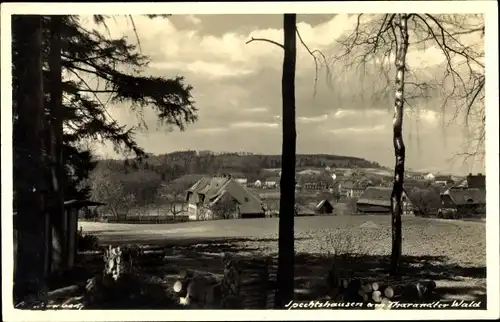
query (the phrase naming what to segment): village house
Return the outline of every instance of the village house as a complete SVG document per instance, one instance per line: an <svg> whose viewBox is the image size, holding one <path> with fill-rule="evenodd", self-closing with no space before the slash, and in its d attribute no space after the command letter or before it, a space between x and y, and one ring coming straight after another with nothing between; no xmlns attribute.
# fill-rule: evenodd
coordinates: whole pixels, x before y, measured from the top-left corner
<svg viewBox="0 0 500 322"><path fill-rule="evenodd" d="M213 209L217 209L218 203L222 203L228 201L235 202L236 204L232 218L247 218L264 217L264 212L261 200L249 191L230 176L225 176L221 177L203 177L189 189L188 188L186 199L188 203L188 215L190 220L203 220L220 218L220 214L214 213Z"/></svg>
<svg viewBox="0 0 500 322"><path fill-rule="evenodd" d="M317 204L315 208L315 212L318 214L332 214L334 208L330 202L329 200L323 199Z"/></svg>
<svg viewBox="0 0 500 322"><path fill-rule="evenodd" d="M434 180L434 184L442 185L444 186L448 185L452 185L454 184L454 180L452 179L450 175L437 175Z"/></svg>
<svg viewBox="0 0 500 322"><path fill-rule="evenodd" d="M467 187L469 188L486 189L486 182L485 175L479 173L476 175L472 175L472 173L470 173L466 178Z"/></svg>
<svg viewBox="0 0 500 322"><path fill-rule="evenodd" d="M428 182L421 180L410 178L406 179L405 179L403 184L405 189L405 191L409 192L415 189L422 189L428 186Z"/></svg>
<svg viewBox="0 0 500 322"><path fill-rule="evenodd" d="M364 193L365 189L365 187L357 185L353 185L353 186L349 188L347 195L348 198L358 198Z"/></svg>
<svg viewBox="0 0 500 322"><path fill-rule="evenodd" d="M409 176L411 179L418 180L425 180L425 175L421 173L413 173Z"/></svg>
<svg viewBox="0 0 500 322"><path fill-rule="evenodd" d="M362 180L358 182L352 181L347 181L339 184L339 187L340 195L345 197L348 198L358 198L363 194L365 190L370 184L368 181Z"/></svg>
<svg viewBox="0 0 500 322"><path fill-rule="evenodd" d="M253 186L257 188L261 188L262 187L262 183L261 180L256 180L253 184Z"/></svg>
<svg viewBox="0 0 500 322"><path fill-rule="evenodd" d="M485 189L471 188L462 189L452 188L440 195L441 199L441 207L438 211L438 218L457 218L479 217L486 214L486 193Z"/></svg>
<svg viewBox="0 0 500 322"><path fill-rule="evenodd" d="M304 205L297 205L296 208L296 216L313 216L316 214L315 211Z"/></svg>
<svg viewBox="0 0 500 322"><path fill-rule="evenodd" d="M235 178L235 181L245 187L246 187L248 183L248 179L246 178Z"/></svg>
<svg viewBox="0 0 500 322"><path fill-rule="evenodd" d="M328 189L328 184L324 182L320 181L321 182L307 182L302 185L303 188L309 190L324 190Z"/></svg>
<svg viewBox="0 0 500 322"><path fill-rule="evenodd" d="M280 179L280 177L268 177L264 182L264 187L267 188L275 188L279 187Z"/></svg>
<svg viewBox="0 0 500 322"><path fill-rule="evenodd" d="M431 173L427 173L429 174L424 175L424 179L428 181L434 181L435 179L435 175Z"/></svg>
<svg viewBox="0 0 500 322"><path fill-rule="evenodd" d="M391 214L391 200L392 188L378 187L368 187L358 200L356 204L357 212L360 214ZM403 215L414 215L413 206L406 192L407 191L403 191L402 201L403 205Z"/></svg>

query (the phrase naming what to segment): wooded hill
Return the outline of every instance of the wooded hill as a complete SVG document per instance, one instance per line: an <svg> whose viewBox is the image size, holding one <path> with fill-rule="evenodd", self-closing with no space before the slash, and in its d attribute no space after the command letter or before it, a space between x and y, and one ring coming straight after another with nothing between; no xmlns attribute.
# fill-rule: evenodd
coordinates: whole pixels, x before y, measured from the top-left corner
<svg viewBox="0 0 500 322"><path fill-rule="evenodd" d="M186 174L208 174L215 175L230 174L236 177L245 177L250 180L263 179L262 176L272 176L268 173L264 175L265 169L276 169L281 167L281 155L268 155L244 153L215 153L207 151L198 152L196 151L184 151L158 155L149 155L145 160L139 161L134 159L116 160L103 160L99 162L101 165L105 164L121 172L133 172L136 170L148 170L158 173L161 177L162 181L169 181ZM334 168L378 168L382 167L378 163L355 157L321 154L298 154L296 158L297 171L306 168L323 168L327 167Z"/></svg>

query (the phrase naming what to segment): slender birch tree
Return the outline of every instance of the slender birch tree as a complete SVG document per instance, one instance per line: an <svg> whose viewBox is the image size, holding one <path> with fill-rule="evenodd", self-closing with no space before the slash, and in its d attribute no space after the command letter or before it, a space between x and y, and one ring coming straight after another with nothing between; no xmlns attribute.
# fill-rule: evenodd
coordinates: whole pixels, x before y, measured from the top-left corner
<svg viewBox="0 0 500 322"><path fill-rule="evenodd" d="M484 123L485 119L484 106L484 45L467 43L463 39L478 39L484 35L484 21L481 15L442 15L397 13L395 14L369 15L358 14L356 18L356 24L352 31L338 41L338 52L334 56L329 71L344 67L344 71L354 68L361 68L364 74L370 65L371 71L386 79L386 84L381 87L372 89L372 101L377 102L380 97L386 98L392 90L395 94L393 124L393 141L395 157L394 184L391 199L392 237L391 272L396 275L400 273L399 263L402 251L401 220L401 198L405 167L405 146L403 140L403 121L405 113L405 105L418 115L418 110L414 104L429 98L441 97L440 102L444 121L444 109L454 106L454 120L459 116L465 117L465 124L469 126L472 120L476 122L471 128L479 130L470 134L475 146L474 156L484 156ZM423 49L434 46L440 54L443 62L438 66L442 68L442 76L433 79L424 77L417 67L412 69L407 60L408 48ZM360 93L356 91L355 95L364 95L365 89ZM395 70L391 69L393 59ZM472 154L467 150L466 155Z"/></svg>
<svg viewBox="0 0 500 322"><path fill-rule="evenodd" d="M405 81L406 57L408 49L408 43L409 39L407 22L408 18L408 14L398 14L397 21L395 25L399 33L399 37L398 44L396 48L396 59L395 63L396 67L395 88L396 86L394 107L393 126L393 142L395 157L395 164L393 189L391 195L392 248L391 253L391 272L396 275L399 273L399 264L402 251L402 230L401 225L403 185L405 166L405 147L403 138L404 95Z"/></svg>

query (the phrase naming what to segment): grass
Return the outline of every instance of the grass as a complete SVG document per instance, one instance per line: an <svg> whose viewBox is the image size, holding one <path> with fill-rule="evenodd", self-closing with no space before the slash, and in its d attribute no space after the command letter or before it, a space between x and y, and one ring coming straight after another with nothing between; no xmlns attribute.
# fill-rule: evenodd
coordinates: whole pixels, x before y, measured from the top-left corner
<svg viewBox="0 0 500 322"><path fill-rule="evenodd" d="M105 243L136 242L157 244L166 243L170 240L193 238L256 237L277 237L278 225L278 218L231 220L215 221L152 225L146 224L139 225L127 224L79 223L84 231L95 233L100 240ZM485 224L481 222L446 221L427 218L409 217L403 219L403 254L422 256L445 256L454 263L462 265L485 265L486 253ZM310 237L298 241L296 247L302 251L315 253L320 252L319 245L324 244L324 239L328 234L337 230L349 231L368 254L373 255L386 255L390 253L390 218L386 216L317 216L313 217L295 219L295 237ZM273 244L260 246L274 248Z"/></svg>
<svg viewBox="0 0 500 322"><path fill-rule="evenodd" d="M448 221L425 218L412 217L403 219L403 262L409 274L437 279L438 287L446 298L469 299L485 299L486 255L485 224L481 222ZM136 243L156 245L163 247L182 247L188 250L196 249L189 256L196 258L193 254L231 252L255 257L264 254L276 254L278 250L278 219L274 218L261 219L227 220L156 225L105 224L99 223L81 223L83 230L95 234L103 244L121 244ZM295 218L295 247L297 252L310 261L314 260L334 251L340 241L349 239L351 244L343 251L355 253L360 269L373 271L388 267L391 242L390 227L390 218L386 216L319 216ZM207 263L193 259L193 266L206 267ZM298 268L297 274L312 273L306 264L304 270Z"/></svg>

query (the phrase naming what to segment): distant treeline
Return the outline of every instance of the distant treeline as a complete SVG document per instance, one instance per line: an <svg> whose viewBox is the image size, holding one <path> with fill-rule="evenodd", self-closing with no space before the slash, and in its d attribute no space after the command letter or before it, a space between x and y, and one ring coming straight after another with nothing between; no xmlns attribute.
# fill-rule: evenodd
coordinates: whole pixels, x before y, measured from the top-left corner
<svg viewBox="0 0 500 322"><path fill-rule="evenodd" d="M230 174L236 177L245 177L251 180L263 179L263 176L270 176L270 173L263 173L266 169L281 168L281 155L268 155L245 153L216 153L208 151L182 151L159 155L155 155L149 154L148 158L142 161L130 159L126 160L106 160L106 163L113 163L113 167L122 171L131 172L135 170L147 170L157 172L163 181L169 181L186 174L211 174L215 175ZM323 154L298 154L296 160L296 165L297 169L306 168L323 168L327 167L334 168L380 168L379 164L375 162L371 162L361 158Z"/></svg>
<svg viewBox="0 0 500 322"><path fill-rule="evenodd" d="M146 158L141 160L134 159L116 160L100 160L90 175L86 183L90 190L91 198L107 205L100 207L101 211L115 216L134 213L133 209L143 209L146 213L148 208L156 208L159 213L170 214L182 213L182 209L177 205L185 203L186 195L186 190L204 175L217 175L230 174L234 177L245 177L250 182L278 176L278 171L268 171L272 169L280 169L281 163L281 155L267 155L228 153L219 153L189 151L157 155L150 155ZM379 168L379 164L359 158L330 155L297 155L297 169L314 168L319 169L327 167L334 168L340 167L345 168Z"/></svg>

